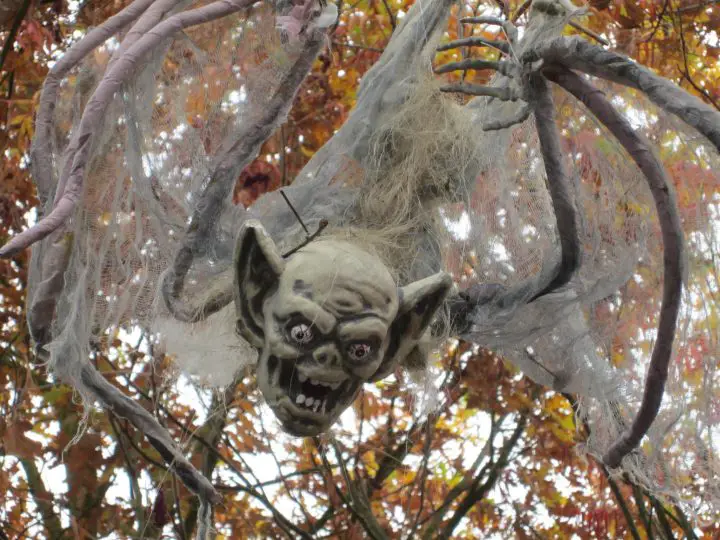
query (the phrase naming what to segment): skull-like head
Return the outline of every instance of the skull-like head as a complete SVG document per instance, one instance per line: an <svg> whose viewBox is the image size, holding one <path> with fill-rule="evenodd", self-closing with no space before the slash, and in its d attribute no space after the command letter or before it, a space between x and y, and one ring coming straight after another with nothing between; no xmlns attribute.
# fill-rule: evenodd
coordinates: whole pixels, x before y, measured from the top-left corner
<svg viewBox="0 0 720 540"><path fill-rule="evenodd" d="M390 374L417 344L452 284L449 274L440 273L399 289L380 259L349 243L331 239L314 240L285 261L258 221L248 221L239 234L235 258L237 327L241 335L260 350L257 374L259 388L286 431L299 436L313 436L325 431L355 399L363 383L378 380Z"/></svg>

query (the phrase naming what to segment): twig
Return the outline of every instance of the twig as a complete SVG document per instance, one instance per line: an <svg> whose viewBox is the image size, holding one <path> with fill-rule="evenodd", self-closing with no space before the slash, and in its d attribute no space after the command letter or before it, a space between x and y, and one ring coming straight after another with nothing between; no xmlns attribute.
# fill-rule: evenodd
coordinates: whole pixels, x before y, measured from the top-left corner
<svg viewBox="0 0 720 540"><path fill-rule="evenodd" d="M430 454L434 431L434 422L432 423L428 423L426 427L426 435L423 452L423 457L420 477L419 481L420 485L420 500L416 516L407 538L414 538L415 532L419 526L422 513L424 507L426 491L426 487L428 472L428 467ZM412 496L412 492L408 502L409 505Z"/></svg>
<svg viewBox="0 0 720 540"><path fill-rule="evenodd" d="M388 15L393 33L395 30L397 25L395 17L389 5L388 0L382 0L384 6Z"/></svg>
<svg viewBox="0 0 720 540"><path fill-rule="evenodd" d="M543 71L548 78L582 101L601 123L605 125L627 151L646 177L656 206L663 239L664 258L663 295L656 340L649 365L641 406L630 428L612 445L602 459L610 469L619 466L622 458L638 446L642 438L648 431L659 411L666 383L683 287L684 261L684 249L683 234L678 211L671 184L661 163L647 145L634 131L626 119L616 111L600 91L570 70L562 68L549 68Z"/></svg>
<svg viewBox="0 0 720 540"><path fill-rule="evenodd" d="M17 456L23 468L28 486L30 492L42 518L43 524L47 531L50 538L63 538L63 529L59 517L55 512L53 503L54 499L52 493L48 491L44 483L41 475L33 459L29 459Z"/></svg>
<svg viewBox="0 0 720 540"><path fill-rule="evenodd" d="M532 4L532 0L526 0L521 6L520 5L513 15L511 19L511 23L516 23L519 18L525 13Z"/></svg>
<svg viewBox="0 0 720 540"><path fill-rule="evenodd" d="M0 52L0 71L2 71L7 56L12 49L15 41L16 36L21 24L25 17L31 3L31 0L24 0L23 4L19 8L14 19L2 49Z"/></svg>
<svg viewBox="0 0 720 540"><path fill-rule="evenodd" d="M466 471L466 475L456 485L451 488L438 508L420 524L424 525L426 522L430 522L424 533L423 537L427 539L433 538L445 515L454 501L464 493L471 489L476 479L484 477L488 470L494 463L492 455L492 451L499 425L504 422L505 416L503 416L497 421L492 413L491 418L490 432L484 446L473 463ZM486 457L489 458L487 462L476 474L475 472Z"/></svg>
<svg viewBox="0 0 720 540"><path fill-rule="evenodd" d="M307 523L311 520L311 517L304 505L300 500L293 492L285 474L283 472L281 463L271 446L271 436L265 428L262 415L259 415L259 421L267 442L270 454L277 467L280 478L287 494L294 503L298 506Z"/></svg>
<svg viewBox="0 0 720 540"><path fill-rule="evenodd" d="M669 0L665 0L663 7L652 30L648 36L641 41L646 43L652 40L654 36L663 22L663 18L666 12L669 5Z"/></svg>
<svg viewBox="0 0 720 540"><path fill-rule="evenodd" d="M568 24L572 27L594 39L600 43L605 46L609 46L611 43L600 35L590 29L585 27L573 20L570 20Z"/></svg>
<svg viewBox="0 0 720 540"><path fill-rule="evenodd" d="M720 106L709 93L706 89L703 88L694 81L690 74L688 63L687 45L685 39L682 19L682 15L678 13L679 34L680 38L684 66L684 70L678 67L678 69L685 80L687 80L694 89L708 100L716 109L720 111Z"/></svg>
<svg viewBox="0 0 720 540"><path fill-rule="evenodd" d="M115 424L115 416L111 414L109 417L109 423L114 434L118 442L125 464L130 482L130 494L138 522L138 531L144 530L143 515L143 507L140 489L135 468L131 462L128 450L124 443L121 429Z"/></svg>
<svg viewBox="0 0 720 540"><path fill-rule="evenodd" d="M641 537L625 500L616 482L611 477L609 473L605 467L602 467L604 473L615 498L625 518L629 530L634 540L641 540Z"/></svg>
<svg viewBox="0 0 720 540"><path fill-rule="evenodd" d="M181 479L190 490L205 500L216 503L222 500L208 480L199 473L177 448L167 432L148 411L126 396L111 384L90 364L86 364L81 369L80 377L83 384L93 395L111 411L131 421L138 430L143 433L152 446L159 452L163 459Z"/></svg>
<svg viewBox="0 0 720 540"><path fill-rule="evenodd" d="M511 451L514 449L526 427L528 419L527 412L521 413L517 424L512 434L502 446L498 459L490 469L487 478L482 485L476 485L480 482L480 477L476 478L474 485L460 504L439 537L445 539L451 538L454 530L462 519L477 502L483 499L494 486L503 471L508 464Z"/></svg>
<svg viewBox="0 0 720 540"><path fill-rule="evenodd" d="M658 499L653 497L651 500L651 503L655 509L658 521L664 537L668 540L673 540L675 537L675 535L670 524L667 519L665 510L663 506Z"/></svg>
<svg viewBox="0 0 720 540"><path fill-rule="evenodd" d="M332 445L344 479L345 483L349 490L352 498L348 505L349 508L358 519L366 532L374 540L388 540L388 536L382 528L373 514L368 498L367 494L359 484L360 480L356 482L350 479L340 450L336 442L332 440Z"/></svg>
<svg viewBox="0 0 720 540"><path fill-rule="evenodd" d="M653 540L652 519L647 513L644 502L644 497L642 492L638 485L633 483L631 484L636 506L641 519L646 530L646 533L648 540Z"/></svg>

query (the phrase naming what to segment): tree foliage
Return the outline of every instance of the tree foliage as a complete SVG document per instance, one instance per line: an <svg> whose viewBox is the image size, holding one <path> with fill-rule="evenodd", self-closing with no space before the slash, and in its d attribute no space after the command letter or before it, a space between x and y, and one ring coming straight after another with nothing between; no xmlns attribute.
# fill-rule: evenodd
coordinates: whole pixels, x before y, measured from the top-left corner
<svg viewBox="0 0 720 540"><path fill-rule="evenodd" d="M110 336L93 351L92 361L105 376L155 415L225 498L214 514L219 534L228 537L383 538L398 537L607 537L648 538L720 534L716 516L706 515L691 525L682 509L652 497L626 478L611 478L602 466L576 451L587 435L587 426L575 426L572 398L535 385L491 352L463 342L451 342L437 360L442 376L438 405L421 415L411 379L398 375L367 389L331 437L296 439L280 434L247 373L223 392L196 391L182 377L175 383L173 364L142 330ZM7 493L0 507L0 534L10 538L191 537L198 509L196 499L167 471L162 459L126 421L103 411L93 411L87 431L79 431L83 413L70 388L56 383L33 353L23 313L28 255L0 261L0 385L0 493ZM342 124L352 108L359 79L377 59L412 1L404 0L337 1L342 17L301 90L288 120L263 146L261 155L238 179L234 200L247 206L263 193L288 184L308 160ZM35 219L37 202L27 166L37 98L48 68L79 35L121 9L126 1L73 3L12 0L0 9L0 145L4 155L0 172L0 243ZM698 0L590 0L590 12L576 32L601 39L716 107L720 104L720 43L715 29L720 28L720 7L717 2ZM720 186L707 184L701 172L686 166L680 155L670 173L684 179L677 197L686 218L695 210L684 203L683 190L705 190L709 198L718 197ZM485 9L523 20L521 1L498 0L493 4L462 4L450 23L447 39L460 37L458 18ZM615 327L619 335L653 327L657 305L636 305ZM719 345L702 341L681 355L687 378L698 377L699 357ZM202 118L203 100L189 100L188 118ZM706 308L707 324L717 327L718 305ZM717 299L719 276L708 275L708 292ZM690 256L716 257L719 244L710 242L708 249ZM471 267L458 260L456 279ZM451 51L440 53L438 61L450 60ZM624 352L617 349L610 356L620 361ZM491 40L495 31L475 32ZM646 275L648 283L657 283L657 276Z"/></svg>

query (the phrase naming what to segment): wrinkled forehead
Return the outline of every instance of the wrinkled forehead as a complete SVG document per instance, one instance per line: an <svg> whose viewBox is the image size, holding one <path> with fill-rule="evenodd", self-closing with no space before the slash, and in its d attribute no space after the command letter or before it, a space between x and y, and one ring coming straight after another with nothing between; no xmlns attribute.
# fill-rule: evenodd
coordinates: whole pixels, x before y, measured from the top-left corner
<svg viewBox="0 0 720 540"><path fill-rule="evenodd" d="M372 314L388 322L395 318L398 307L398 296L396 284L388 271L379 259L349 244L331 241L310 243L291 258L288 262L280 280L279 293L286 297L299 297L317 304L337 317L343 317L356 314Z"/></svg>

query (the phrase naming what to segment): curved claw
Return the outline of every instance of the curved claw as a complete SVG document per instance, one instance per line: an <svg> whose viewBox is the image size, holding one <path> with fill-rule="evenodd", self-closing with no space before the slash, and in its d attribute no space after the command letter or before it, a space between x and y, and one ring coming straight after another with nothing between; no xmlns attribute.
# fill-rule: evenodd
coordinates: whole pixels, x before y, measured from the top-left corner
<svg viewBox="0 0 720 540"><path fill-rule="evenodd" d="M437 48L438 52L449 50L460 47L473 47L486 46L494 48L505 54L510 54L510 46L506 41L488 40L475 36L455 40L442 45Z"/></svg>
<svg viewBox="0 0 720 540"><path fill-rule="evenodd" d="M532 111L532 107L528 104L520 109L516 115L500 120L486 123L482 127L483 131L492 131L504 129L523 122L529 117Z"/></svg>
<svg viewBox="0 0 720 540"><path fill-rule="evenodd" d="M482 17L467 17L460 20L461 23L472 24L486 24L490 25L501 26L506 34L511 44L514 44L517 40L518 35L517 28L509 21L496 17L480 16Z"/></svg>
<svg viewBox="0 0 720 540"><path fill-rule="evenodd" d="M480 16L476 17L467 17L460 19L460 23L475 24L487 24L492 25L501 26L505 25L508 21L498 17L486 16Z"/></svg>
<svg viewBox="0 0 720 540"><path fill-rule="evenodd" d="M457 92L469 95L478 96L486 96L502 100L514 102L522 98L514 88L508 87L493 87L463 83L444 85L440 89L441 92Z"/></svg>
<svg viewBox="0 0 720 540"><path fill-rule="evenodd" d="M506 76L513 76L515 65L508 62L500 61L493 61L474 59L468 59L457 62L452 62L435 68L435 73L439 74L448 73L454 71L474 69L475 70L484 70L488 69L497 71Z"/></svg>

